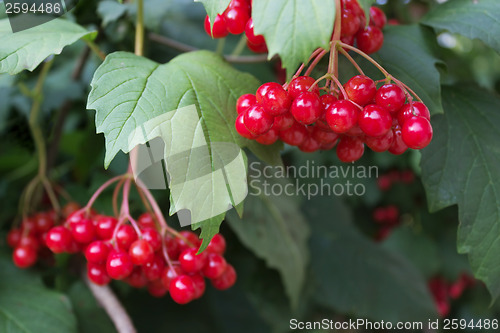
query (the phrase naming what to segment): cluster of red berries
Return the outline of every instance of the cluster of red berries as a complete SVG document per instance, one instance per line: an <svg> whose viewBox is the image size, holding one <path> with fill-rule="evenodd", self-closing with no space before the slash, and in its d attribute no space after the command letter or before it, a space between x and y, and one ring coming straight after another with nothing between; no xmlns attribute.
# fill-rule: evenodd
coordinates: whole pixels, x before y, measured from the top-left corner
<svg viewBox="0 0 500 333"><path fill-rule="evenodd" d="M77 210L67 216L63 225L55 225L53 215L40 213L24 221L22 229L13 229L8 236L8 244L15 248L13 255L14 262L18 267L25 268L33 265L37 258L37 252L42 246L54 253L83 253L87 261L87 277L94 283L100 285L108 284L112 279L123 280L132 286L138 288L147 287L150 294L156 297L164 296L168 291L174 301L180 304L185 304L202 296L205 290L205 278L209 278L215 289L224 290L232 286L236 280L236 272L223 256L226 246L225 240L221 234L215 235L204 252L197 254L201 242L195 233L187 231L162 237L158 231L155 219L148 213L142 214L137 221L139 234L130 223L118 225L117 219L111 216L98 215L92 212L87 215L84 210ZM171 262L168 264L165 253Z"/></svg>
<svg viewBox="0 0 500 333"><path fill-rule="evenodd" d="M358 75L351 78L344 86L347 99L343 99L343 94L326 93L320 96L320 90L314 79L308 76L300 76L293 79L286 89L277 83L271 82L261 85L255 94L245 94L238 99L236 107L238 115L235 126L238 133L245 138L253 139L262 144L272 144L279 139L285 143L298 147L305 152L331 149L338 143L336 150L338 158L344 162L354 162L363 156L365 144L376 152L388 151L397 155L404 153L408 148L421 149L428 145L432 138L432 127L430 123L430 112L422 102L407 102L405 92L397 84L387 83L377 89L375 82L367 76Z"/></svg>
<svg viewBox="0 0 500 333"><path fill-rule="evenodd" d="M341 0L341 41L352 46L356 42L358 48L362 51L368 54L375 53L382 47L384 39L382 30L387 22L387 18L384 12L377 7L370 7L370 13L369 24L367 27L365 13L356 0Z"/></svg>
<svg viewBox="0 0 500 333"><path fill-rule="evenodd" d="M45 244L45 237L47 233L60 220L54 210L44 212L39 212L31 216L26 217L22 222L20 227L11 229L7 235L7 243L13 250L12 258L15 265L20 268L27 268L33 266L40 257L48 260L52 259L52 254ZM78 204L71 202L66 205L62 210L62 215L67 216L80 208Z"/></svg>
<svg viewBox="0 0 500 333"><path fill-rule="evenodd" d="M393 184L397 183L410 184L414 182L415 176L412 170L393 170L379 176L377 180L377 184L380 190L385 191L389 190Z"/></svg>
<svg viewBox="0 0 500 333"><path fill-rule="evenodd" d="M255 35L253 19L251 17L251 0L232 0L225 11L221 14L218 14L215 19L211 31L210 26L211 22L209 16L207 15L204 22L204 27L207 34L213 38L221 38L225 37L230 33L236 35L245 33L247 41L248 48L254 52L259 53L267 53L268 51L264 36L260 35Z"/></svg>
<svg viewBox="0 0 500 333"><path fill-rule="evenodd" d="M476 283L474 277L466 273L462 273L454 283L448 283L442 276L437 276L433 278L428 281L428 286L433 296L438 312L441 317L446 317L450 312L451 307L450 302L452 300L457 299L463 294L466 289L473 287Z"/></svg>
<svg viewBox="0 0 500 333"><path fill-rule="evenodd" d="M373 220L380 226L375 236L375 240L382 241L389 236L389 235L394 228L399 225L400 221L400 213L398 208L394 205L389 205L376 208L373 212L372 215Z"/></svg>

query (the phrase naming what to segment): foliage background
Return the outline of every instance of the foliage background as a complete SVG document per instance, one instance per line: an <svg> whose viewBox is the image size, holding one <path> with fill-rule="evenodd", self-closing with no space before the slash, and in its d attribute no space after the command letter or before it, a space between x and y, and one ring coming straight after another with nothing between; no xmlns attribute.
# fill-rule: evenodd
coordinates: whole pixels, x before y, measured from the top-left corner
<svg viewBox="0 0 500 333"><path fill-rule="evenodd" d="M379 190L374 179L366 179L367 195L360 197L323 197L310 200L298 197L248 197L242 222L234 211L229 213L220 230L228 240L228 259L238 271L238 283L228 292L217 292L210 288L202 299L186 306L178 306L168 298L154 299L145 292L117 282L113 286L140 332L286 332L290 318L309 320L367 317L373 320L426 320L437 315L425 281L438 274L453 282L463 272L473 272L487 284L478 283L452 304L451 318L498 318L499 304L490 300L495 300L500 292L498 253L500 190L498 164L500 68L500 28L482 15L485 10L498 21L499 5L496 0L481 0L478 12L471 10L470 0L452 0L442 6L430 1L407 1L391 0L382 6L390 18L396 18L406 25L388 27L385 31L385 46L375 57L394 75L408 84L422 96L433 114L434 140L422 153L413 152L400 156L366 153L359 165L378 165L381 173L394 169L412 169L420 178L411 186L396 185L385 194ZM20 191L36 172L37 162L27 122L31 100L21 92L23 85L32 89L39 73L38 68L32 72L23 71L14 76L0 74L0 195L1 199L0 222L2 233L0 244L0 327L9 327L12 331L41 332L50 327L51 332L112 332L114 328L78 277L79 262L60 256L55 267L38 267L24 272L13 268L3 237L16 218ZM71 74L86 45L80 41L66 47L56 58L45 83L42 113L45 135L48 139L52 175L79 203L84 203L103 181L126 170L128 157L120 151L107 170L103 168L105 144L103 135L96 135L95 112L85 111L92 76L102 61L95 55L90 56L78 80L71 80ZM99 30L97 42L105 53L133 50L135 6L111 1L82 0L67 18L90 30ZM217 42L210 39L203 30L204 6L189 0L146 0L145 16L148 30L201 49L215 50ZM400 208L403 223L381 244L372 241L376 229L370 215L375 207L396 203ZM333 152L306 154L287 148L281 154L286 165L302 165L308 161L329 165L340 165ZM238 70L251 73L261 82L276 80L276 63L274 59L271 63L234 64ZM148 40L146 47L148 58L165 64L179 54L178 50ZM283 55L286 64L293 68L301 56L276 44L269 48ZM96 204L99 211L112 213L109 194ZM347 62L340 65L342 82L354 74ZM230 54L239 38L229 36L223 53ZM168 206L168 193L159 191L155 195L164 206ZM60 145L52 145L59 130L61 134ZM369 65L358 59L372 76ZM169 225L178 226L174 216ZM47 313L40 314L39 308L47 308ZM249 161L256 158L249 152Z"/></svg>

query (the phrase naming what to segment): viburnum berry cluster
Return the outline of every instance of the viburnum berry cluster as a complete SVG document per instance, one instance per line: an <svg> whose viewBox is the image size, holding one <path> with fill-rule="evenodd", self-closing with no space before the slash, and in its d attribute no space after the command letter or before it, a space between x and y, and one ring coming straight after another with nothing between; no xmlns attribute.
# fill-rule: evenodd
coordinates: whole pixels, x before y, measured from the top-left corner
<svg viewBox="0 0 500 333"><path fill-rule="evenodd" d="M398 207L394 205L389 205L385 206L378 207L373 211L372 216L373 220L380 226L375 236L375 240L382 241L388 237L393 229L400 224L400 213Z"/></svg>
<svg viewBox="0 0 500 333"><path fill-rule="evenodd" d="M436 276L428 281L428 286L433 296L438 312L441 317L445 317L449 315L451 308L451 300L457 299L468 289L474 286L477 282L474 277L467 273L461 273L457 280L449 284L442 276Z"/></svg>
<svg viewBox="0 0 500 333"><path fill-rule="evenodd" d="M13 250L12 258L15 265L20 268L27 268L33 266L39 258L46 259L49 263L52 258L52 253L48 249L45 243L45 237L50 229L60 221L58 214L53 210L47 210L49 211L39 212L23 219L20 227L11 229L7 235L7 243ZM70 201L62 210L62 215L67 216L80 208L78 204Z"/></svg>
<svg viewBox="0 0 500 333"><path fill-rule="evenodd" d="M371 7L369 12L370 16L368 26L366 23L366 18L365 13L356 0L341 0L341 41L352 46L356 44L359 49L367 54L375 53L382 47L384 39L382 30L387 22L387 18L385 14L380 8L373 6Z"/></svg>
<svg viewBox="0 0 500 333"><path fill-rule="evenodd" d="M301 74L307 64L302 64L289 83L283 85L273 82L263 83L254 94L245 94L237 99L236 110L238 114L235 124L236 131L242 136L266 145L272 144L278 140L307 152L331 149L336 146L336 152L339 159L344 162L354 162L364 154L365 145L377 153L387 151L396 155L402 154L408 149L422 149L430 143L433 135L429 110L417 95L406 85L392 76L373 59L364 52L340 40L342 28L339 9L336 21L330 50L317 49L310 57L308 70ZM375 81L365 75L362 70L346 50L351 50L363 56L378 68L386 76L383 80ZM343 54L356 68L360 74L350 78L343 86L338 79L338 53ZM310 76L313 69L328 52L330 52L328 72L317 80ZM356 2L344 1L343 11L352 10L348 5ZM326 80L325 85L319 86L322 80ZM378 20L374 11L374 22Z"/></svg>
<svg viewBox="0 0 500 333"><path fill-rule="evenodd" d="M128 201L132 178L127 174L112 179L101 186L83 208L75 207L62 213L66 219L57 219L56 212L40 213L24 220L21 228L11 230L7 238L8 244L14 248L13 261L19 268L26 268L35 264L39 251L43 249L54 254L65 253L83 253L87 263L87 278L97 285L107 285L112 279L121 280L136 288L146 287L150 294L156 297L161 297L168 293L176 303L185 304L202 296L206 288L205 277L218 290L229 289L236 281L236 271L224 258L226 242L223 236L218 234L213 237L204 251L198 254L201 244L197 235L190 231L177 231L167 226L162 214L147 188L136 186L146 207L153 210L142 214L136 220L130 215ZM113 216L97 214L91 207L103 190L115 181L119 181L113 198L115 210L119 190L123 186L122 196L123 200L120 213Z"/></svg>
<svg viewBox="0 0 500 333"><path fill-rule="evenodd" d="M215 19L212 28L209 16L207 15L204 22L204 28L207 34L213 38L221 38L225 37L230 33L236 35L245 33L247 46L251 50L256 53L267 53L268 51L264 36L255 34L253 20L251 17L251 13L252 5L250 0L232 0L226 9L222 14L218 14Z"/></svg>

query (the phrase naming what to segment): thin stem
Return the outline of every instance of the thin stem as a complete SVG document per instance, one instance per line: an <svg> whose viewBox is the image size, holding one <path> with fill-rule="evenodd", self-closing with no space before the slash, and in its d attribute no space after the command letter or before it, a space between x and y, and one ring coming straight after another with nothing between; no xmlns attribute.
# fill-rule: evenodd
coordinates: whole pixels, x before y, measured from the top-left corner
<svg viewBox="0 0 500 333"><path fill-rule="evenodd" d="M42 91L44 82L51 67L53 63L53 59L49 61L44 63L39 77L33 92L34 92L34 101L31 108L29 120L29 126L32 133L38 155L39 161L39 168L38 175L46 175L46 150L44 137L41 129L38 122L39 114L41 106L43 99L43 93Z"/></svg>
<svg viewBox="0 0 500 333"><path fill-rule="evenodd" d="M325 55L326 55L328 51L324 50L322 50L316 57L313 61L309 66L307 70L304 75L307 76L309 76L315 67L324 56Z"/></svg>
<svg viewBox="0 0 500 333"><path fill-rule="evenodd" d="M132 218L130 214L129 203L129 199L130 189L132 180L133 179L130 178L126 179L123 187L122 198L122 202L120 216L123 217L129 221L132 225L135 231L140 238L142 234L142 233L139 228L137 222Z"/></svg>
<svg viewBox="0 0 500 333"><path fill-rule="evenodd" d="M329 78L327 79L331 78L332 75L329 73L328 73L324 75L318 79L313 83L309 89L309 91L313 91L312 90L315 86L319 84L319 82L323 80Z"/></svg>
<svg viewBox="0 0 500 333"><path fill-rule="evenodd" d="M352 57L341 47L339 47L338 50L341 54L345 56L351 63L361 75L365 75L361 68L360 67Z"/></svg>
<svg viewBox="0 0 500 333"><path fill-rule="evenodd" d="M112 201L114 216L118 216L119 215L118 206L118 198L119 192L125 181L125 179L121 179L115 187L113 191Z"/></svg>
<svg viewBox="0 0 500 333"><path fill-rule="evenodd" d="M340 42L341 41L337 41L333 43L335 43L340 46L344 48L346 48L355 52L359 54L363 57L369 61L387 77L391 76L390 75L381 65L368 55L362 51L348 44Z"/></svg>
<svg viewBox="0 0 500 333"><path fill-rule="evenodd" d="M331 78L336 84L340 90L345 100L347 100L349 99L345 90L340 82L337 77L332 76Z"/></svg>
<svg viewBox="0 0 500 333"><path fill-rule="evenodd" d="M143 0L137 0L137 19L136 23L135 46L135 54L138 56L143 56L144 46L144 11Z"/></svg>
<svg viewBox="0 0 500 333"><path fill-rule="evenodd" d="M226 40L226 38L222 38L218 40L216 47L215 53L222 56L224 53L224 48Z"/></svg>
<svg viewBox="0 0 500 333"><path fill-rule="evenodd" d="M102 60L104 61L106 57L106 54L101 50L97 44L90 40L86 39L84 39L84 40L89 48Z"/></svg>
<svg viewBox="0 0 500 333"><path fill-rule="evenodd" d="M52 206L57 214L59 215L61 208L56 195L53 188L49 181L46 177L45 177L41 180L43 185L48 196Z"/></svg>
<svg viewBox="0 0 500 333"><path fill-rule="evenodd" d="M245 34L242 34L240 39L238 43L231 54L233 56L237 56L241 54L245 48L246 46L246 38Z"/></svg>
<svg viewBox="0 0 500 333"><path fill-rule="evenodd" d="M330 57L329 62L328 73L332 74L336 77L338 77L338 52L333 42L330 48ZM340 40L341 32L341 5L340 0L335 0L336 15L335 19L333 35L333 40Z"/></svg>
<svg viewBox="0 0 500 333"><path fill-rule="evenodd" d="M83 273L82 277L85 283L97 301L103 308L113 322L118 333L136 333L137 331L131 319L109 286L99 286L95 284L88 279L87 274Z"/></svg>
<svg viewBox="0 0 500 333"><path fill-rule="evenodd" d="M120 180L131 176L127 174L123 175L121 175L114 177L110 179L104 183L97 189L89 200L87 204L82 210L90 211L91 208L93 204L97 199L102 192L106 189L113 183Z"/></svg>
<svg viewBox="0 0 500 333"><path fill-rule="evenodd" d="M155 33L148 33L148 37L150 40L177 50L183 52L188 52L200 50L197 48L192 46ZM268 59L267 53L262 55L242 56L223 55L227 62L234 63L257 63L266 62Z"/></svg>

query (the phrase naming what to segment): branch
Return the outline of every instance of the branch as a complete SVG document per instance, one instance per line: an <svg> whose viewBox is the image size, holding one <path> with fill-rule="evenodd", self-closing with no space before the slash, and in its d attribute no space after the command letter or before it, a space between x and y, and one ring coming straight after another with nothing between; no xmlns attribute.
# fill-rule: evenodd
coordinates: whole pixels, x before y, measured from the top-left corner
<svg viewBox="0 0 500 333"><path fill-rule="evenodd" d="M85 283L97 301L102 307L106 312L114 324L116 329L118 333L137 333L137 331L133 324L131 319L122 305L109 286L100 286L95 284L89 280L85 273L83 279Z"/></svg>
<svg viewBox="0 0 500 333"><path fill-rule="evenodd" d="M155 33L149 33L148 36L149 39L160 44L167 46L182 52L188 52L200 50L197 48L192 46L169 38ZM267 53L262 55L248 56L241 56L225 55L224 57L228 62L233 63L253 63L266 62L268 59Z"/></svg>

